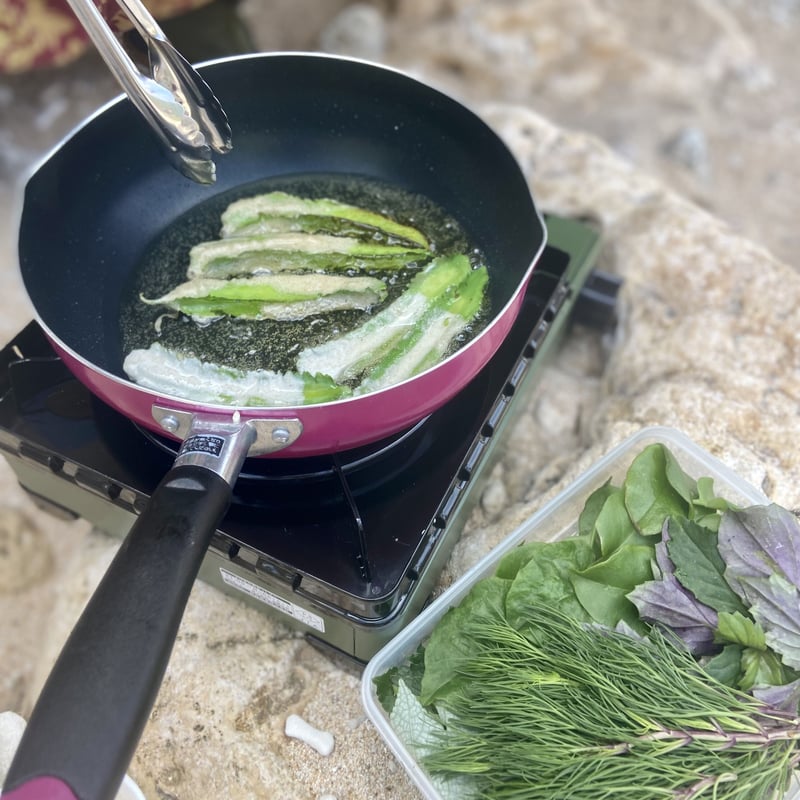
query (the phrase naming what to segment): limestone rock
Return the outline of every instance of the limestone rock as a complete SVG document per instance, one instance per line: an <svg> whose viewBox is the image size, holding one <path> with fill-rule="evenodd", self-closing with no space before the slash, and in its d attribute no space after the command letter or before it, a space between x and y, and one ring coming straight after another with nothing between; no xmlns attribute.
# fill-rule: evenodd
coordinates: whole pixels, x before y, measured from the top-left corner
<svg viewBox="0 0 800 800"><path fill-rule="evenodd" d="M326 27L321 33L319 39L321 48L327 52L381 62L385 58L387 34L385 18L380 10L370 3L355 3L343 9Z"/></svg>
<svg viewBox="0 0 800 800"><path fill-rule="evenodd" d="M52 555L49 543L33 519L23 511L14 507L1 507L0 512L0 592L12 592L31 587L47 577L52 567Z"/></svg>

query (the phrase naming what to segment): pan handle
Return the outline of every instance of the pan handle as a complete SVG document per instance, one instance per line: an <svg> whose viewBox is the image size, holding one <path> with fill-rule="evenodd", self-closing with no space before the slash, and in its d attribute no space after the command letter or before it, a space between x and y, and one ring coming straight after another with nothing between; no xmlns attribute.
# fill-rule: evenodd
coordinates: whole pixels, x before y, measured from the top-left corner
<svg viewBox="0 0 800 800"><path fill-rule="evenodd" d="M116 795L157 695L188 598L209 543L230 502L232 486L256 434L254 428L245 424L210 433L205 429L187 438L173 466L154 492L145 510L134 524L69 637L39 697L6 778L4 800L73 800L104 800Z"/></svg>

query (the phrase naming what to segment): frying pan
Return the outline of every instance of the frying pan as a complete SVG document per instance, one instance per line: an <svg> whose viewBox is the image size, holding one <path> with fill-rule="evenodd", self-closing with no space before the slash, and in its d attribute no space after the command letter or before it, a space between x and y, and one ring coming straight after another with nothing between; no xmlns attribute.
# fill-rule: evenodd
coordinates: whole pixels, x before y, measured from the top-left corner
<svg viewBox="0 0 800 800"><path fill-rule="evenodd" d="M402 430L444 404L475 376L497 350L517 316L530 275L545 243L545 229L520 168L501 140L479 117L452 98L401 72L365 62L317 54L291 53L228 58L201 66L200 71L223 105L233 129L233 151L218 160L214 187L194 183L175 172L127 99L115 100L82 125L41 164L26 185L20 218L19 257L22 277L40 326L69 368L94 394L137 423L182 442L176 460L132 528L68 640L36 704L4 787L11 798L56 797L96 800L115 795L156 697L188 596L211 536L228 508L232 488L246 456L305 456L352 448ZM125 378L119 320L121 297L153 241L200 203L263 178L317 175L364 176L428 198L457 219L486 257L492 317L481 333L445 361L408 380L378 392L330 403L293 408L236 408L202 405L141 388Z"/></svg>

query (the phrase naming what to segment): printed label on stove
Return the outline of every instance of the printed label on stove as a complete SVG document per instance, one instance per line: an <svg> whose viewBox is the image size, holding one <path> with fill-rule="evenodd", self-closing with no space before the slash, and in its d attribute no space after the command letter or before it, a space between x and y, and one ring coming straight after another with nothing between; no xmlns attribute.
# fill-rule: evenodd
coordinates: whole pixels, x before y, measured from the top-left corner
<svg viewBox="0 0 800 800"><path fill-rule="evenodd" d="M223 581L228 585L241 591L283 613L323 633L325 632L325 626L323 618L295 604L290 602L247 580L221 567L220 572Z"/></svg>

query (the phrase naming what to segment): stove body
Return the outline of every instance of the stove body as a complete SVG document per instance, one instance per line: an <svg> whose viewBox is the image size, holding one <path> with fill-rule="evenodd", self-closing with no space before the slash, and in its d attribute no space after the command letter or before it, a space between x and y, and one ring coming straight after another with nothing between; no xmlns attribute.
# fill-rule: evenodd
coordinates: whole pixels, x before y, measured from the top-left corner
<svg viewBox="0 0 800 800"><path fill-rule="evenodd" d="M591 323L608 322L617 285L592 271L600 242L597 232L585 222L552 217L547 220L549 243L534 273L517 324L489 365L452 401L403 434L355 451L305 459L248 459L236 484L231 508L213 538L200 573L201 579L302 631L311 641L364 663L421 611L427 601L499 454L514 419L574 314ZM97 399L66 370L35 323L30 323L0 354L0 448L25 489L42 508L66 518L82 517L108 533L124 536L174 458L173 445L142 430Z"/></svg>

